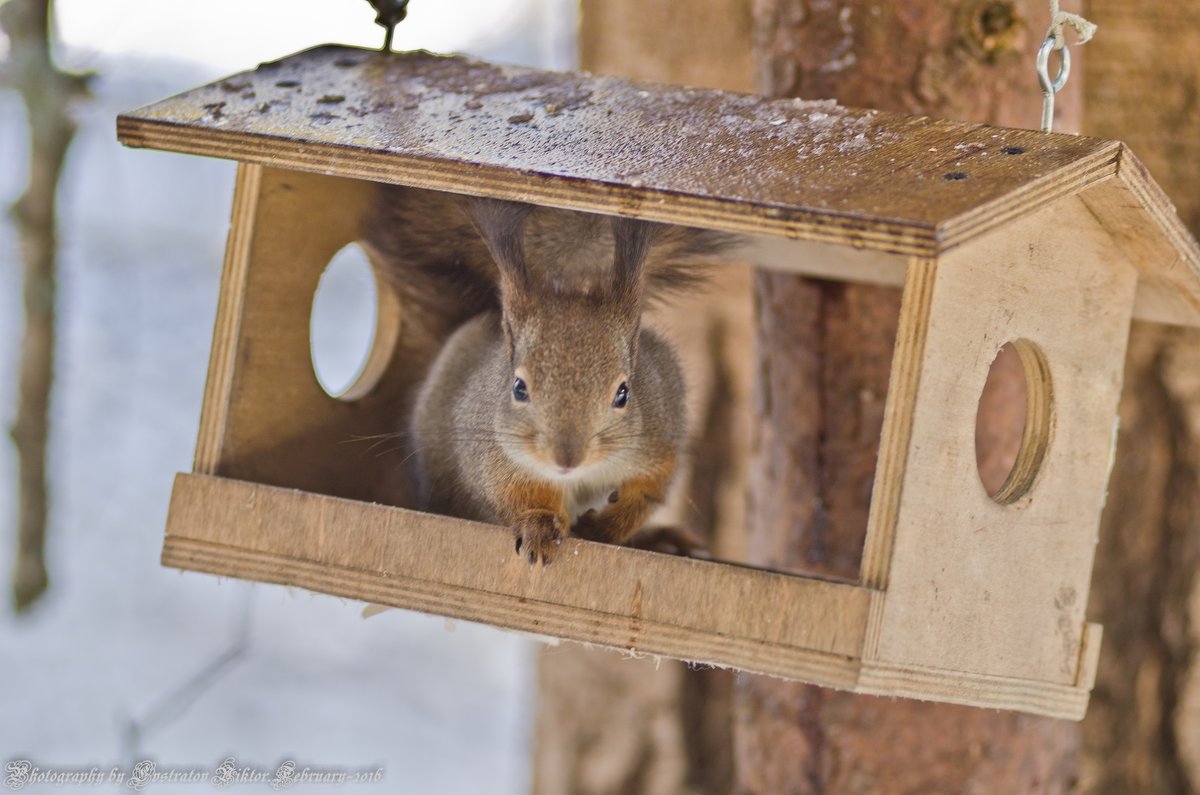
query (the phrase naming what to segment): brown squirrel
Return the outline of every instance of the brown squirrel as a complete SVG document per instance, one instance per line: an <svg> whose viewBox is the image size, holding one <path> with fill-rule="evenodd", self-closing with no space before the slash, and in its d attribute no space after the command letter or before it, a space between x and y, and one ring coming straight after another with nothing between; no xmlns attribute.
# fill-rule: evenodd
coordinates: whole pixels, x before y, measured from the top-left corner
<svg viewBox="0 0 1200 795"><path fill-rule="evenodd" d="M406 188L382 187L364 242L382 275L400 295L404 308L403 360L411 367L429 368L411 412L411 453L421 509L469 519L505 524L513 528L518 553L548 563L569 531L585 538L619 544L627 542L666 494L685 440L684 383L674 350L656 334L640 326L645 302L699 282L708 258L725 244L719 233L485 199L472 199Z"/></svg>

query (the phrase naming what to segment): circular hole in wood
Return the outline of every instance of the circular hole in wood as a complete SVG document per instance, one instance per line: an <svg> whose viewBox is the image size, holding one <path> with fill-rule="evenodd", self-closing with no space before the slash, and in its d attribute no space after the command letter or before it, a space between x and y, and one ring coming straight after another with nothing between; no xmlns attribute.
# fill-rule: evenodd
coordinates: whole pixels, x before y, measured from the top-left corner
<svg viewBox="0 0 1200 795"><path fill-rule="evenodd" d="M992 363L978 405L975 431L976 461L981 482L989 496L1000 505L1011 505L1027 494L1035 483L1049 446L1053 411L1053 389L1046 357L1038 345L1026 339L1018 339L1003 346Z"/></svg>
<svg viewBox="0 0 1200 795"><path fill-rule="evenodd" d="M310 319L310 350L315 375L323 390L330 396L349 401L359 399L373 389L383 375L392 356L399 333L399 304L395 294L379 282L366 254L356 243L343 247L331 260L320 278L314 297Z"/></svg>

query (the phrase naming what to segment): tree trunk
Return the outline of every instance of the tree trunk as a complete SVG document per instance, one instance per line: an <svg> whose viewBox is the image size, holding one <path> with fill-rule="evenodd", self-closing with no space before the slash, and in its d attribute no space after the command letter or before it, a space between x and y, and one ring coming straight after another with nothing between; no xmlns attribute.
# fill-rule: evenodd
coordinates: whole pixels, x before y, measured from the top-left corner
<svg viewBox="0 0 1200 795"><path fill-rule="evenodd" d="M715 795L729 793L732 777L732 675L722 670L689 668L675 661L637 660L615 653L566 644L545 650L540 658L535 760L535 791L547 795L565 793L629 795L700 793ZM718 273L713 289L652 314L651 324L668 334L681 353L690 386L689 412L694 440L690 465L683 469L670 518L706 540L716 556L728 559L744 558L744 503L750 392L750 277L743 267ZM665 0L584 0L581 34L582 68L619 76L748 91L753 87L750 4L744 0L695 0L686 4Z"/></svg>
<svg viewBox="0 0 1200 795"><path fill-rule="evenodd" d="M1200 790L1200 562L1200 332L1135 323L1129 349L1116 465L1098 548L1090 615L1106 627L1097 684L1083 729L1085 790L1096 795L1182 795ZM1200 10L1197 4L1147 0L1136 4L1115 0L1090 0L1087 13L1101 27L1087 60L1087 133L1126 140L1175 202L1182 218L1194 234L1200 233Z"/></svg>
<svg viewBox="0 0 1200 795"><path fill-rule="evenodd" d="M1012 714L856 696L755 677L705 679L672 664L659 667L558 649L547 652L540 725L539 782L544 792L1004 792L1187 793L1200 791L1200 667L1195 663L1200 623L1200 338L1196 332L1138 326L1131 341L1118 457L1100 541L1090 617L1107 626L1100 676L1083 729L1082 782L1079 726ZM897 292L759 273L752 288L759 311L751 529L743 546L753 561L852 578L857 575L898 304ZM1037 126L1041 101L1030 69L1048 19L1041 2L992 0L874 4L845 0L753 0L757 88L772 94L836 98L848 104L1029 127ZM1075 54L1075 74L1057 103L1057 130L1079 129L1085 74L1091 134L1127 139L1178 204L1186 224L1200 231L1200 9L1158 0L1140 4L1092 0L1086 13L1102 26L1097 40ZM752 0L710 0L686 15L667 1L585 0L584 67L624 75L746 89L746 66L734 41ZM1005 473L1015 446L1011 428L1020 422L1021 388L1014 369L1001 357L981 401L980 466L985 483ZM707 715L707 728L688 730L697 715Z"/></svg>
<svg viewBox="0 0 1200 795"><path fill-rule="evenodd" d="M50 0L13 0L0 8L0 26L10 39L7 77L20 93L27 109L31 143L28 187L14 207L20 238L24 271L23 294L25 325L21 346L18 411L10 433L17 447L19 468L17 549L12 589L16 611L26 610L45 591L48 581L44 552L48 500L46 485L46 452L49 398L53 369L56 242L55 217L56 194L60 171L75 128L66 108L72 98L84 92L85 79L58 72L50 56Z"/></svg>
<svg viewBox="0 0 1200 795"><path fill-rule="evenodd" d="M857 579L899 303L895 290L824 282L771 273L756 275L759 432L752 457L750 499L751 562ZM1071 792L1077 785L1078 726L1068 722L952 706L864 697L758 677L742 677L735 688L735 791L745 793ZM838 99L843 104L1029 127L1039 123L1040 97L1032 85L1032 60L1047 22L1045 5L1034 0L881 4L856 0L807 3L796 0L758 0L756 20L761 89L772 95ZM985 481L1005 472L1015 434L979 435ZM980 426L1011 427L1020 419L1021 405L1003 397L984 402ZM1002 360L989 379L995 395L1020 395L1019 372ZM1059 129L1078 127L1079 83L1058 101Z"/></svg>

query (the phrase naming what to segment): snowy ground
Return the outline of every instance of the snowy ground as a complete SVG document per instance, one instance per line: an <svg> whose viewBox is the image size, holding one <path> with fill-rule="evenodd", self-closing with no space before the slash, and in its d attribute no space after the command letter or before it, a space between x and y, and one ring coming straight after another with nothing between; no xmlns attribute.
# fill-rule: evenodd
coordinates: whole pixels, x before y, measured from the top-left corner
<svg viewBox="0 0 1200 795"><path fill-rule="evenodd" d="M238 764L270 771L286 760L309 767L384 771L384 783L359 785L354 790L395 793L516 793L528 790L534 649L530 642L486 628L393 610L365 621L359 604L271 586L256 586L162 569L158 558L172 475L190 469L234 171L230 163L119 148L114 139L114 114L220 75L193 66L92 54L86 58L105 75L96 85L97 98L80 109L82 125L64 179L59 351L51 450L53 499L49 551L52 590L30 616L20 619L0 612L0 763L25 759L45 768L130 771L133 761L153 759L160 769L212 771L230 755ZM15 232L7 219L0 223L0 418L6 425L14 412L20 314ZM24 180L24 118L14 95L0 92L0 205L17 197ZM10 445L0 445L0 573L12 568L15 461ZM197 693L177 693L234 643L248 618L246 651L206 680ZM544 52L529 48L498 53L505 60L544 61ZM157 785L153 791L192 792L210 785ZM110 784L81 788L90 791L129 791ZM326 784L288 791L331 791ZM24 792L50 791L50 786L26 786ZM271 789L260 782L244 791Z"/></svg>

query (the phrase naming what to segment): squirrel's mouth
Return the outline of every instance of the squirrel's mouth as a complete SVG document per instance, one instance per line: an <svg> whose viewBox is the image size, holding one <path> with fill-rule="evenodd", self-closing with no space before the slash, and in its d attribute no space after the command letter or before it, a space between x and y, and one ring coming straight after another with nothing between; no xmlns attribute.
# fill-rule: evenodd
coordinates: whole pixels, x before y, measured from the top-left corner
<svg viewBox="0 0 1200 795"><path fill-rule="evenodd" d="M603 463L606 457L598 452L593 444L552 446L540 438L525 439L516 449L509 449L509 455L518 464L540 477L554 482L571 483L586 479L596 466Z"/></svg>
<svg viewBox="0 0 1200 795"><path fill-rule="evenodd" d="M555 461L553 456L546 455L531 444L511 455L515 462L534 475L548 481L571 485L590 480L598 470L603 468L604 458L589 450L576 465L567 466Z"/></svg>
<svg viewBox="0 0 1200 795"><path fill-rule="evenodd" d="M586 479L588 474L593 468L593 462L585 461L576 466L566 467L537 458L529 457L525 463L539 475L548 480L562 482L573 482Z"/></svg>

